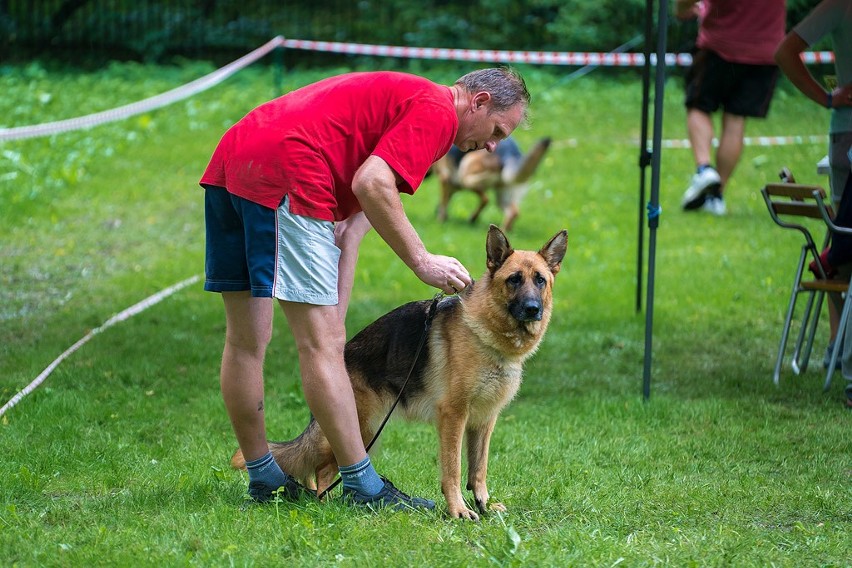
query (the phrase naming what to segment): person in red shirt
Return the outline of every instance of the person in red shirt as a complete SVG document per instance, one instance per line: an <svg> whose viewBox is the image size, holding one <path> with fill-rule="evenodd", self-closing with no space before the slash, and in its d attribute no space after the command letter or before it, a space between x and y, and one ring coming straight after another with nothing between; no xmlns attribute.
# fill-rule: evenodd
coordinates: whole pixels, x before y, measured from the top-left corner
<svg viewBox="0 0 852 568"><path fill-rule="evenodd" d="M268 502L277 494L296 499L306 491L276 464L270 453L265 432L263 362L272 333L273 297L281 305L297 345L303 389L308 406L329 440L340 468L345 501L356 505L434 509L434 501L406 495L375 472L361 438L354 397L344 363L345 321L360 241L372 227L420 280L449 294L462 290L473 281L458 259L429 253L404 212L399 193L414 194L432 165L455 144L464 150L492 150L526 119L530 95L522 78L510 67L474 70L447 87L414 75L395 72L347 73L308 85L255 108L223 134L199 183L205 190L206 249L205 290L221 293L226 313L226 334L221 369L222 396L249 473L248 495L257 502Z"/></svg>
<svg viewBox="0 0 852 568"><path fill-rule="evenodd" d="M786 17L785 0L676 0L676 17L682 20L698 18L699 26L693 62L686 76L687 130L697 170L683 196L682 207L685 211L702 210L721 216L727 212L722 193L742 154L746 117L766 118L779 74L774 58L775 49L785 35ZM721 131L715 156L716 166L712 165L711 156L714 128L712 115L722 107Z"/></svg>

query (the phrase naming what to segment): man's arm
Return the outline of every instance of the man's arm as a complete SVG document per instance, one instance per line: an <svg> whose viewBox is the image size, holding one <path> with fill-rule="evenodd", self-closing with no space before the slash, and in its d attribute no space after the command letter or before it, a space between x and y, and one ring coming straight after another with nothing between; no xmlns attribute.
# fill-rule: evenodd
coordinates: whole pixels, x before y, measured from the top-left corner
<svg viewBox="0 0 852 568"><path fill-rule="evenodd" d="M830 106L834 108L845 106L852 106L852 84L842 85L832 90L827 91L813 76L801 58L802 52L809 47L806 41L795 32L791 30L781 42L775 52L775 60L781 70L796 88L809 98L822 106ZM829 102L828 93L833 94Z"/></svg>
<svg viewBox="0 0 852 568"><path fill-rule="evenodd" d="M382 238L405 264L426 284L436 287L449 294L456 290L461 290L471 283L470 275L461 263L454 258L429 253L405 214L397 188L398 176L386 162L377 156L370 156L359 169L353 179L352 188L354 193L371 224Z"/></svg>
<svg viewBox="0 0 852 568"><path fill-rule="evenodd" d="M807 97L825 107L827 98L826 91L814 78L805 65L801 58L801 53L809 46L797 33L790 31L775 50L774 58L780 69L794 85Z"/></svg>

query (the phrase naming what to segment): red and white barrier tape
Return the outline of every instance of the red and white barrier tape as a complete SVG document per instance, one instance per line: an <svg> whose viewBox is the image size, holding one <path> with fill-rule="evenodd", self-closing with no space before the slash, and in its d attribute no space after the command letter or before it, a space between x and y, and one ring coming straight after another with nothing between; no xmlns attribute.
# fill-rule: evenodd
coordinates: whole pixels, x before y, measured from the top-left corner
<svg viewBox="0 0 852 568"><path fill-rule="evenodd" d="M0 416L37 388L55 369L61 362L78 350L96 335L118 323L122 322L156 304L182 289L199 281L202 276L196 275L167 288L124 310L109 319L100 326L90 331L53 361L44 371L26 387L19 392L0 409Z"/></svg>
<svg viewBox="0 0 852 568"><path fill-rule="evenodd" d="M519 63L563 65L634 66L644 65L644 54L632 53L597 53L489 50L417 47L375 45L292 39L285 39L282 46L293 49L350 54L427 59L503 63ZM666 64L671 65L688 65L691 60L690 54L666 54ZM652 64L657 58L652 54Z"/></svg>
<svg viewBox="0 0 852 568"><path fill-rule="evenodd" d="M505 63L518 63L564 65L631 66L640 66L645 64L645 56L641 53L550 52L538 51L480 50L376 45L292 39L283 39L283 47L293 49L350 54L428 59ZM689 53L666 53L664 62L669 66L689 66L693 60ZM834 61L832 52L808 52L803 54L803 60L807 63L830 63ZM651 54L651 63L656 64L656 54Z"/></svg>

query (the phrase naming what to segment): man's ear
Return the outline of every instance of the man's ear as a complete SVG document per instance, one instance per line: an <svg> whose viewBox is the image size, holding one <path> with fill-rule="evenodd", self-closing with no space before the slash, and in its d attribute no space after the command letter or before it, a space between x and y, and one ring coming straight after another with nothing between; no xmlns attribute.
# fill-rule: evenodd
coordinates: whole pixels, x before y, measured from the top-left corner
<svg viewBox="0 0 852 568"><path fill-rule="evenodd" d="M478 110L480 107L487 106L491 99L490 93L484 91L476 93L472 98L472 102L471 103L473 112L474 111Z"/></svg>

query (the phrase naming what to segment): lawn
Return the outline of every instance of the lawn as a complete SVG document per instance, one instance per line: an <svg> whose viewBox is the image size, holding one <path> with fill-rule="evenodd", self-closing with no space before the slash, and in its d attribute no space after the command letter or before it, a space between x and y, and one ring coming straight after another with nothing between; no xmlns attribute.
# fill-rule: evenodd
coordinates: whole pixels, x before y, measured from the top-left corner
<svg viewBox="0 0 852 568"><path fill-rule="evenodd" d="M779 388L770 378L799 246L797 237L772 224L758 190L787 165L802 182L827 184L814 165L826 154L828 114L781 82L767 120L748 122L747 136L804 136L800 144L747 146L727 193L727 217L680 212L679 202L693 169L689 149L663 150L656 273L651 398L642 400L645 312L635 310L639 203L640 76L633 71L599 71L572 82L559 81L564 70L522 67L533 95L531 128L515 133L523 148L545 134L555 140L508 237L516 248L536 249L560 229L568 229L569 250L555 286L555 316L543 345L527 367L520 393L498 422L492 443L489 489L509 510L474 523L446 519L437 478L437 440L430 425L390 422L374 464L402 488L439 501L435 514L365 514L340 505L338 492L325 504L250 506L244 500L246 476L227 465L235 443L217 387L224 323L220 298L193 284L144 311L99 333L55 369L43 384L0 418L0 558L9 566L249 565L326 566L647 566L850 566L848 545L852 522L852 413L844 410L841 374L824 394L821 358L828 331L822 324L810 371L798 377L785 364ZM67 348L115 314L155 293L203 272L203 208L198 179L221 133L251 108L278 94L274 70L257 65L192 98L141 116L59 136L0 142L0 405L11 399ZM38 65L0 68L0 126L9 127L63 119L127 104L181 85L213 70L205 64L168 67L120 64L92 73L47 69ZM475 226L464 221L476 198L464 194L453 200L448 223L437 224L438 182L430 177L415 196L402 198L408 214L430 251L458 257L476 277L484 271L487 223L500 221L493 205ZM433 296L372 233L363 244L348 322L350 335L397 304ZM265 373L268 431L272 439L294 438L307 423L294 348L284 319L279 313ZM685 139L681 79L672 76L665 91L664 140ZM283 78L283 91L346 69L290 70ZM469 69L445 64L416 69L446 84Z"/></svg>

